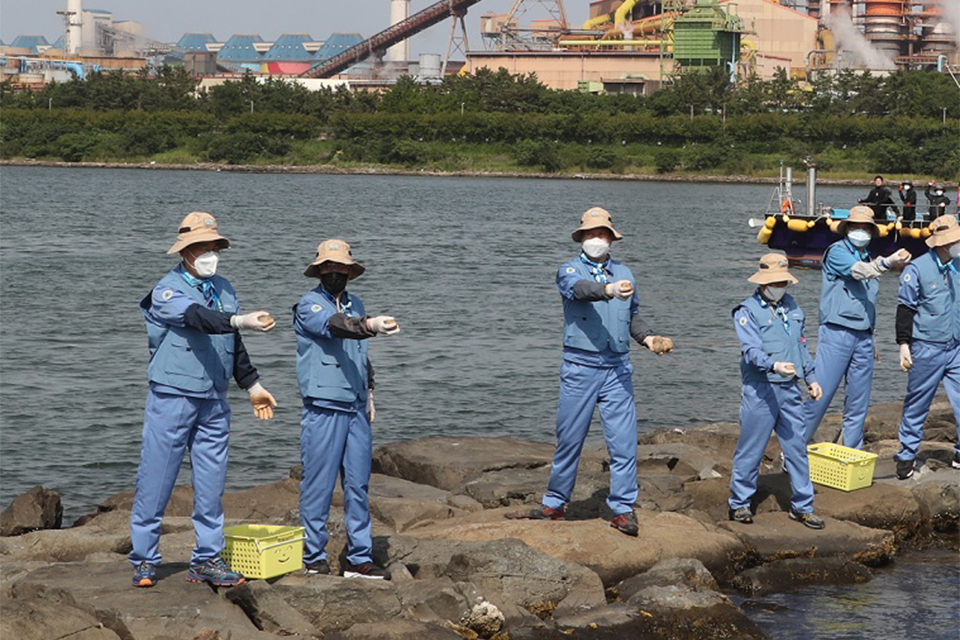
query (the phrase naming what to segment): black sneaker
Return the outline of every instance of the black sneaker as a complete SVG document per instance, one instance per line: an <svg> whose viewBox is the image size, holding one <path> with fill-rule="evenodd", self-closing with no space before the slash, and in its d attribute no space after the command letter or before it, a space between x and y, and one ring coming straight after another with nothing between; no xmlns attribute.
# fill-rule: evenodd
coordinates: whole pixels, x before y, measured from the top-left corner
<svg viewBox="0 0 960 640"><path fill-rule="evenodd" d="M343 576L346 578L359 578L383 580L391 580L391 575L387 570L379 567L371 562L366 562L356 565L346 562L344 567Z"/></svg>
<svg viewBox="0 0 960 640"><path fill-rule="evenodd" d="M749 524L753 523L752 513L749 507L744 506L736 509L730 509L728 513L728 517L730 521L735 521L744 524Z"/></svg>
<svg viewBox="0 0 960 640"><path fill-rule="evenodd" d="M809 528L818 530L825 528L825 521L812 513L798 513L792 510L791 510L789 514L790 519L797 521Z"/></svg>
<svg viewBox="0 0 960 640"><path fill-rule="evenodd" d="M952 460L951 464L952 468L956 469L960 469L960 452L955 452L955 454Z"/></svg>
<svg viewBox="0 0 960 640"><path fill-rule="evenodd" d="M639 529L637 517L634 511L633 511L617 515L610 521L611 526L624 534L635 537L639 535Z"/></svg>
<svg viewBox="0 0 960 640"><path fill-rule="evenodd" d="M303 562L303 574L308 575L330 575L331 571L327 560L320 560L316 562L310 563Z"/></svg>
<svg viewBox="0 0 960 640"><path fill-rule="evenodd" d="M904 461L897 459L896 462L896 468L897 478L900 480L905 480L911 477L914 473L914 460Z"/></svg>

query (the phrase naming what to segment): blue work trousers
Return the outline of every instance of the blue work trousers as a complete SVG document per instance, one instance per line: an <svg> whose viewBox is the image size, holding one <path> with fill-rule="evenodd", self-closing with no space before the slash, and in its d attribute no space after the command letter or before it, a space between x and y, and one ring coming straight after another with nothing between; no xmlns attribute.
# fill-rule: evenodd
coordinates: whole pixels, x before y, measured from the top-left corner
<svg viewBox="0 0 960 640"><path fill-rule="evenodd" d="M776 433L784 455L792 489L791 508L798 513L808 513L813 511L813 487L810 479L804 427L804 409L801 391L796 383L774 383L763 381L759 382L744 382L742 389L742 400L740 412L740 434L735 452L730 486L731 494L729 505L733 509L749 506L756 491L761 460L772 433Z"/></svg>
<svg viewBox="0 0 960 640"><path fill-rule="evenodd" d="M224 545L222 498L227 474L230 407L224 399L202 399L157 392L151 389L148 394L145 412L141 458L131 516L132 550L128 557L134 565L144 562L159 564L161 560L159 549L162 518L176 481L186 449L190 450L194 506L192 517L196 536L191 563L200 564L219 555Z"/></svg>
<svg viewBox="0 0 960 640"><path fill-rule="evenodd" d="M856 330L832 324L820 325L815 365L816 376L824 395L819 401L807 400L805 404L806 443L812 440L839 387L841 380L845 380L845 394L842 421L843 445L861 450L864 440L863 429L869 405L875 360L873 332L866 330Z"/></svg>
<svg viewBox="0 0 960 640"><path fill-rule="evenodd" d="M958 431L958 441L955 447L955 452L960 452L960 343L934 343L915 340L911 346L913 365L909 372L907 389L899 432L901 448L896 457L900 461L910 461L916 458L923 436L923 428L931 405L939 385L942 380L952 407Z"/></svg>
<svg viewBox="0 0 960 640"><path fill-rule="evenodd" d="M637 419L632 380L633 367L628 363L614 367L593 367L564 361L561 367L561 383L557 422L557 444L547 491L542 501L543 505L552 508L560 508L570 501L575 485L579 460L595 408L599 405L604 435L610 459L610 492L606 503L615 515L632 512L638 495L637 472Z"/></svg>
<svg viewBox="0 0 960 640"><path fill-rule="evenodd" d="M301 447L301 459L303 467L299 501L301 522L305 528L307 537L304 548L304 562L313 563L328 558L325 549L329 536L326 525L337 478L339 473L344 494L344 515L348 541L348 561L354 565L372 561L372 539L368 497L372 452L372 429L365 410L341 411L305 405L302 416Z"/></svg>

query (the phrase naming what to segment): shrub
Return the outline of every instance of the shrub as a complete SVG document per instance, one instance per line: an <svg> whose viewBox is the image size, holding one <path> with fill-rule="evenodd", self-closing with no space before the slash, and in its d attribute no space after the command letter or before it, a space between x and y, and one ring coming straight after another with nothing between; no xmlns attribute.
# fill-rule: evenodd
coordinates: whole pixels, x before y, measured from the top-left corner
<svg viewBox="0 0 960 640"><path fill-rule="evenodd" d="M654 155L654 162L657 173L663 174L674 171L680 163L680 155L678 151L674 149L658 149Z"/></svg>

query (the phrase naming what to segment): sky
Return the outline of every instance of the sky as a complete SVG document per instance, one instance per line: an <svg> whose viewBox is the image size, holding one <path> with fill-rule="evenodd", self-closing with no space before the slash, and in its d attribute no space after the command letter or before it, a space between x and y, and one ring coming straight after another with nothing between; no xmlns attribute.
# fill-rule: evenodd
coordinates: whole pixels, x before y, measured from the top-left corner
<svg viewBox="0 0 960 640"><path fill-rule="evenodd" d="M209 32L222 42L235 33L257 33L266 41L272 41L285 32L308 33L320 41L333 32L358 32L366 37L386 28L389 22L389 0L84 0L84 9L102 9L112 11L114 20L135 19L143 24L143 36L165 42L175 42L184 32ZM0 39L9 44L16 35L44 35L52 44L63 31L62 22L56 11L66 9L66 0L0 0ZM449 19L411 38L411 57L424 53L445 53L450 27ZM507 13L513 0L483 0L470 9L466 18L471 49L482 49L479 33L480 16L488 12ZM588 0L568 0L565 4L569 23L581 25L588 15ZM428 6L436 0L411 0L411 14ZM547 17L543 8L528 12L530 18Z"/></svg>

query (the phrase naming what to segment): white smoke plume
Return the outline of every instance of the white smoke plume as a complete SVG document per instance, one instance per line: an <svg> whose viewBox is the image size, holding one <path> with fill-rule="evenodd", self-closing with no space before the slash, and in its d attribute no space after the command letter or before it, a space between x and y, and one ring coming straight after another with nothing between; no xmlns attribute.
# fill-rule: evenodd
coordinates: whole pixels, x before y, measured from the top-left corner
<svg viewBox="0 0 960 640"><path fill-rule="evenodd" d="M940 3L944 20L950 27L952 36L955 43L960 47L960 3L955 0L948 0Z"/></svg>
<svg viewBox="0 0 960 640"><path fill-rule="evenodd" d="M874 48L859 29L853 23L849 14L845 9L828 15L823 18L824 22L834 35L838 49L843 49L843 66L869 69L874 70L891 70L895 68L893 61L883 53Z"/></svg>

